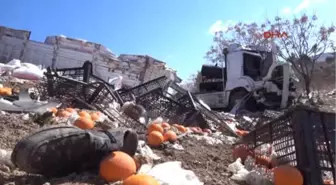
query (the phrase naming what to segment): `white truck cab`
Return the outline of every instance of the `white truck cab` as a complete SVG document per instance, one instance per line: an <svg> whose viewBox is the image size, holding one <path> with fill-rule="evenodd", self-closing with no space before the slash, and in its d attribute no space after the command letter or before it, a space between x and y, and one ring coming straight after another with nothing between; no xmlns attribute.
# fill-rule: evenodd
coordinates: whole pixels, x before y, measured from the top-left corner
<svg viewBox="0 0 336 185"><path fill-rule="evenodd" d="M232 109L237 102L251 92L252 95L248 102L253 108L258 101L268 107L277 107L282 108L286 107L294 94L295 88L293 88L293 83L290 82L289 73L290 66L286 63L282 64L276 62L275 58L272 52L259 51L247 49L242 49L239 45L234 45L229 47L226 54L225 67L221 67L214 65L203 65L200 73L201 75L201 80L199 84L199 93L196 94L197 98L207 104L213 109L224 108L228 108Z"/></svg>

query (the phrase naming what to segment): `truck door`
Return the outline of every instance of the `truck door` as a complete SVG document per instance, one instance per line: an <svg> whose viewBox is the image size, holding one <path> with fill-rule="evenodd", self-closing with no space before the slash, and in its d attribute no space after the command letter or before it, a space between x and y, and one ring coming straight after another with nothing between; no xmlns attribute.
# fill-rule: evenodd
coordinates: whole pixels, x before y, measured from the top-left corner
<svg viewBox="0 0 336 185"><path fill-rule="evenodd" d="M257 81L261 80L261 60L262 60L260 56L247 53L244 53L243 56L243 74L244 76L248 76L255 81Z"/></svg>

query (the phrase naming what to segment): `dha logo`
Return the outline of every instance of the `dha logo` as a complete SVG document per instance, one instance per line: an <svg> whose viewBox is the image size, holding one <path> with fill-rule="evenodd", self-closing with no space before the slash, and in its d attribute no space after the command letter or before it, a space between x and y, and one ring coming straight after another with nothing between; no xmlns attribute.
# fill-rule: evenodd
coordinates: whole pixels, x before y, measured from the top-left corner
<svg viewBox="0 0 336 185"><path fill-rule="evenodd" d="M272 38L288 38L288 34L285 32L280 33L279 31L273 31L275 32L269 31L265 31L263 35L265 39Z"/></svg>

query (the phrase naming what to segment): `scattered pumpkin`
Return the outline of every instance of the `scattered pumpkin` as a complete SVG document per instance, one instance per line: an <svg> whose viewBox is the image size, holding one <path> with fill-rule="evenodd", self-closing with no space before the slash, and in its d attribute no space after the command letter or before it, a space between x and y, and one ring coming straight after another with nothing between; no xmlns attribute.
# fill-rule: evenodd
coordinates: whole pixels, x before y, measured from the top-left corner
<svg viewBox="0 0 336 185"><path fill-rule="evenodd" d="M176 128L180 125L178 124L173 124L172 126Z"/></svg>
<svg viewBox="0 0 336 185"><path fill-rule="evenodd" d="M261 156L257 155L256 157L255 155L255 162L257 165L261 165L265 167L272 168L271 159L269 157L265 156Z"/></svg>
<svg viewBox="0 0 336 185"><path fill-rule="evenodd" d="M178 131L182 132L183 133L187 132L187 128L182 125L178 125L177 127Z"/></svg>
<svg viewBox="0 0 336 185"><path fill-rule="evenodd" d="M153 177L149 175L145 174L135 174L137 175L133 175L129 177L123 181L122 185L160 185L160 183Z"/></svg>
<svg viewBox="0 0 336 185"><path fill-rule="evenodd" d="M92 112L90 115L91 119L94 121L96 121L100 119L100 115L99 112Z"/></svg>
<svg viewBox="0 0 336 185"><path fill-rule="evenodd" d="M160 124L156 123L153 123L149 125L147 131L147 133L150 133L154 131L157 131L163 134L164 130Z"/></svg>
<svg viewBox="0 0 336 185"><path fill-rule="evenodd" d="M54 113L56 116L56 114L58 111L56 107L54 107L49 110Z"/></svg>
<svg viewBox="0 0 336 185"><path fill-rule="evenodd" d="M74 123L74 125L82 129L91 129L93 128L95 124L94 125L94 120L93 122L90 118L84 117L79 117Z"/></svg>
<svg viewBox="0 0 336 185"><path fill-rule="evenodd" d="M249 131L242 130L238 129L235 130L237 131L235 131L237 135L243 137L249 134Z"/></svg>
<svg viewBox="0 0 336 185"><path fill-rule="evenodd" d="M76 112L76 110L72 108L66 108L65 110L71 113L72 113Z"/></svg>
<svg viewBox="0 0 336 185"><path fill-rule="evenodd" d="M193 133L202 134L203 134L203 132L201 128L197 127L190 127L190 129Z"/></svg>
<svg viewBox="0 0 336 185"><path fill-rule="evenodd" d="M100 164L100 168L99 172L101 177L107 181L110 182L118 181L123 180L132 175L136 173L136 166L135 162L132 157L125 153L120 151L115 151L103 159Z"/></svg>
<svg viewBox="0 0 336 185"><path fill-rule="evenodd" d="M334 185L334 181L329 179L330 180L324 180L324 183L322 184L327 185Z"/></svg>
<svg viewBox="0 0 336 185"><path fill-rule="evenodd" d="M5 96L11 96L12 94L12 88L5 87L1 87L3 88L0 88L0 95Z"/></svg>
<svg viewBox="0 0 336 185"><path fill-rule="evenodd" d="M251 151L247 145L241 144L242 145L238 145L234 147L232 153L235 160L238 158L241 158L243 162L244 161L245 161L248 155L253 156L253 152Z"/></svg>
<svg viewBox="0 0 336 185"><path fill-rule="evenodd" d="M206 133L211 134L213 132L209 129L203 129L203 132Z"/></svg>
<svg viewBox="0 0 336 185"><path fill-rule="evenodd" d="M297 168L287 165L282 165L284 166L280 166L273 169L274 175L274 185L303 185L303 177L301 173Z"/></svg>
<svg viewBox="0 0 336 185"><path fill-rule="evenodd" d="M165 122L164 122L160 125L165 129L170 129L170 127L171 127L169 123Z"/></svg>
<svg viewBox="0 0 336 185"><path fill-rule="evenodd" d="M156 147L161 145L164 141L164 138L161 132L157 131L153 131L149 133L147 137L148 144L151 146L152 146Z"/></svg>
<svg viewBox="0 0 336 185"><path fill-rule="evenodd" d="M67 117L71 116L71 113L63 109L61 109L57 111L56 116L59 117Z"/></svg>
<svg viewBox="0 0 336 185"><path fill-rule="evenodd" d="M81 111L77 114L81 117L83 117L91 119L91 115L87 112L85 111Z"/></svg>
<svg viewBox="0 0 336 185"><path fill-rule="evenodd" d="M164 135L164 141L175 142L177 140L177 136L175 132L170 130L168 131L165 133L164 133L163 137Z"/></svg>

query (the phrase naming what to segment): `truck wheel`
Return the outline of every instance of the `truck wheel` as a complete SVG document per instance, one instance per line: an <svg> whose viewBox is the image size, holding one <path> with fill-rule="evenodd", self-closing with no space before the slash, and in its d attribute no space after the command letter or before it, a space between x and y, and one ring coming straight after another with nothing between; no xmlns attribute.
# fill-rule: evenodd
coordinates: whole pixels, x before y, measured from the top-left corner
<svg viewBox="0 0 336 185"><path fill-rule="evenodd" d="M240 90L240 91L233 92L232 96L231 94L230 96L228 109L231 111L234 106L243 98L248 94L248 92L244 90ZM240 108L241 109L246 109L250 111L255 111L256 107L256 102L254 98L252 97L250 97L243 106L242 104Z"/></svg>

